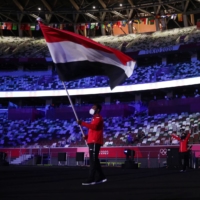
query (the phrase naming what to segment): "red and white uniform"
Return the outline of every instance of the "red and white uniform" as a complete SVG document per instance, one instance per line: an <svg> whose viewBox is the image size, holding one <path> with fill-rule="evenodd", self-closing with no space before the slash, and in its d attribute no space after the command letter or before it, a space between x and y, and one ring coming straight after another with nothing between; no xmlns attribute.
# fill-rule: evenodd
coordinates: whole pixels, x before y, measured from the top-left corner
<svg viewBox="0 0 200 200"><path fill-rule="evenodd" d="M172 134L172 137L176 139L180 142L179 151L180 152L187 152L188 151L188 147L187 146L188 140L190 136L190 134L187 134L186 138L182 140L179 136Z"/></svg>
<svg viewBox="0 0 200 200"><path fill-rule="evenodd" d="M95 114L92 119L91 123L89 124L85 122L82 121L81 126L84 126L88 128L89 129L88 134L86 137L87 141L88 144L93 143L103 145L103 119L101 115L99 114Z"/></svg>

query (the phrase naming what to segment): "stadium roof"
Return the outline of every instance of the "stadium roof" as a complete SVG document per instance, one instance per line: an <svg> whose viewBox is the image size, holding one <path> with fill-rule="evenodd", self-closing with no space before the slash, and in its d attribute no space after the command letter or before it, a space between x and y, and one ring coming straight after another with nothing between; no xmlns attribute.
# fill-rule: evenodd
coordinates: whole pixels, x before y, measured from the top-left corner
<svg viewBox="0 0 200 200"><path fill-rule="evenodd" d="M23 22L34 22L38 16L45 20L48 23L79 23L102 22L109 21L128 20L137 19L137 18L154 16L155 17L158 15L163 15L179 13L188 14L195 14L200 13L200 0L0 0L0 21L9 21L18 23Z"/></svg>

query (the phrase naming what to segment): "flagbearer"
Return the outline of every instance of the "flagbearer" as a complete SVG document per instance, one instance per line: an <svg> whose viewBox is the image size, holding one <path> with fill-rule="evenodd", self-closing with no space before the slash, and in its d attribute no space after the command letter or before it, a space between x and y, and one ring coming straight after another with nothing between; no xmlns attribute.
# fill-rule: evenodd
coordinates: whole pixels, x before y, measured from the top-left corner
<svg viewBox="0 0 200 200"><path fill-rule="evenodd" d="M95 103L89 111L90 114L94 116L93 117L92 120L90 124L83 121L79 120L77 122L79 125L87 127L89 129L88 134L89 135L84 136L84 139L86 139L88 144L89 149L90 163L89 175L88 179L84 182L83 181L82 185L94 185L94 184L106 182L107 180L102 170L99 159L99 155L100 149L103 144L103 119L101 115L99 114L102 108L101 105L96 104ZM95 179L95 175L97 171L98 175L97 179Z"/></svg>

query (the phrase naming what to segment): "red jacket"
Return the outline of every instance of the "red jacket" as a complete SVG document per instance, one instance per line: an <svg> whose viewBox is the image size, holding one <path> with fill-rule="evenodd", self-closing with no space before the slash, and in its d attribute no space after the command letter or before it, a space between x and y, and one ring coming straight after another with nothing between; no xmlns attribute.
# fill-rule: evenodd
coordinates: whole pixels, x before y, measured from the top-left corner
<svg viewBox="0 0 200 200"><path fill-rule="evenodd" d="M97 114L95 114L92 119L91 123L89 124L85 122L82 121L81 126L84 126L88 128L89 129L88 134L86 137L87 141L88 144L92 143L96 143L102 145L103 145L103 119L101 115Z"/></svg>
<svg viewBox="0 0 200 200"><path fill-rule="evenodd" d="M188 151L188 147L187 146L188 140L190 136L190 134L187 134L186 138L182 140L179 136L175 135L172 134L172 137L176 139L180 142L179 151L180 152L187 152Z"/></svg>

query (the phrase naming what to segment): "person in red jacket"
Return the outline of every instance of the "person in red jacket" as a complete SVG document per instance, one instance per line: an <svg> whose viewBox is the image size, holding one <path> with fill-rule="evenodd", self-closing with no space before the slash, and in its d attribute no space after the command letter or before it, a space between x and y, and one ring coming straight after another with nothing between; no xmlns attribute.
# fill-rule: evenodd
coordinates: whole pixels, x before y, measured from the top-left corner
<svg viewBox="0 0 200 200"><path fill-rule="evenodd" d="M189 157L188 150L189 150L188 147L188 142L190 135L190 133L186 134L186 133L182 131L181 136L181 137L178 136L174 134L172 134L172 137L176 139L180 142L179 150L179 154L180 164L182 167L182 168L181 172L185 172L186 171L186 167L188 164Z"/></svg>
<svg viewBox="0 0 200 200"><path fill-rule="evenodd" d="M101 109L102 109L101 105L100 105L94 104L96 105L93 105L89 112L93 117L91 123L87 123L83 121L79 120L77 122L79 125L89 128L88 135L84 136L84 138L85 140L86 138L89 149L90 164L89 177L82 185L93 185L93 184L106 182L107 180L102 170L99 159L99 155L100 149L103 144L103 119L101 115L100 114ZM98 173L98 178L99 179L95 180L95 175L97 171Z"/></svg>

